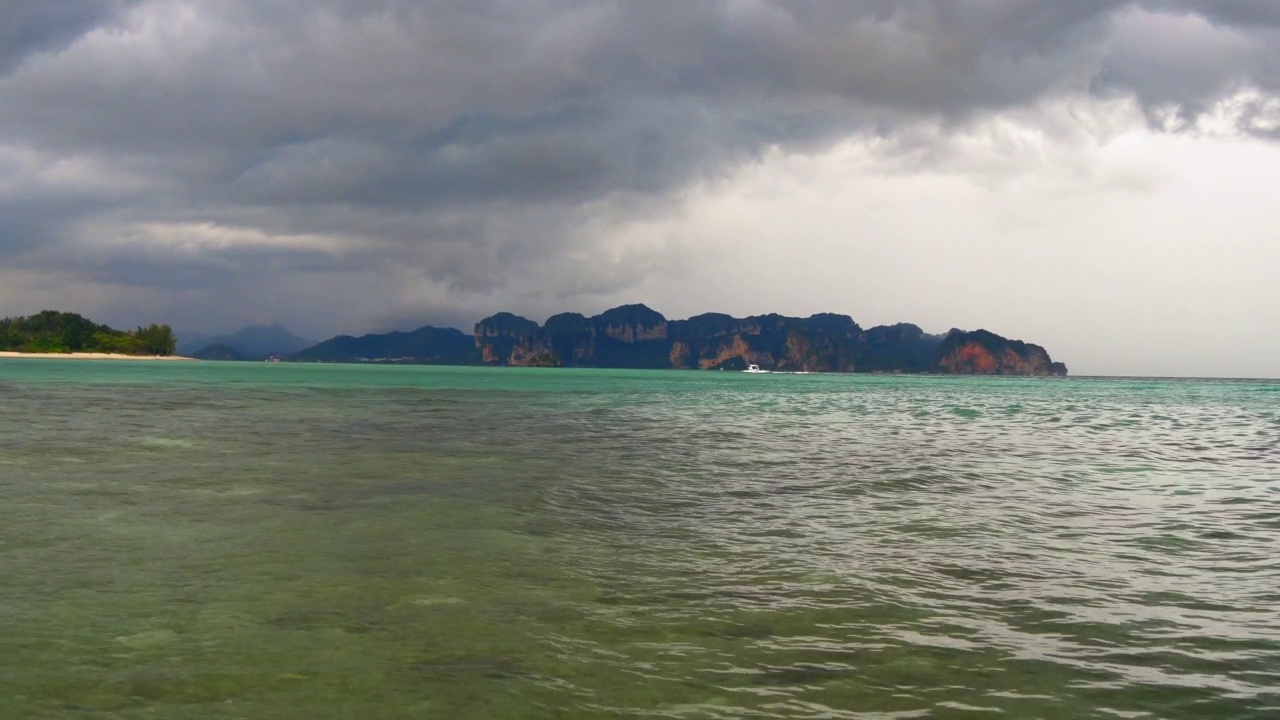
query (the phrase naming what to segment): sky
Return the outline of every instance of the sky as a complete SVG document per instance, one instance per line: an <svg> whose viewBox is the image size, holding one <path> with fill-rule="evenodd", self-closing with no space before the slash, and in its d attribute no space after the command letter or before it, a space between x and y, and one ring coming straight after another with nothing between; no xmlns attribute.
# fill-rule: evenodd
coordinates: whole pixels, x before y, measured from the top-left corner
<svg viewBox="0 0 1280 720"><path fill-rule="evenodd" d="M0 317L59 308L123 327L162 321L184 331L223 332L275 320L311 338L433 325L463 327L501 309L540 320L560 311L594 312L639 301L674 319L705 312L850 315L864 327L906 321L932 332L980 328L1043 345L1076 374L1280 377L1280 4L1272 0L869 0L862 2L523 0L6 0L0 12Z"/></svg>

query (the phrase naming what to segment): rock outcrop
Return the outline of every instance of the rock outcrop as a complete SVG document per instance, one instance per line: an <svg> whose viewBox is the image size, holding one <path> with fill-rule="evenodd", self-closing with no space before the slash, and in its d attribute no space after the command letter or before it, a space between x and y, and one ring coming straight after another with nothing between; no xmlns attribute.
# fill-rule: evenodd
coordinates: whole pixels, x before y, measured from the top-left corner
<svg viewBox="0 0 1280 720"><path fill-rule="evenodd" d="M669 323L662 315L643 305L628 305L612 309L591 319L575 312L551 316L544 325L504 312L481 321L475 326L476 344L484 364L525 366L554 364L579 367L656 368L673 367L671 357L674 349L669 338Z"/></svg>
<svg viewBox="0 0 1280 720"><path fill-rule="evenodd" d="M937 361L940 371L954 374L1045 375L1067 375L1067 370L1064 364L1052 361L1046 350L1041 346L1007 339L985 330L970 332L954 330L946 336L938 350Z"/></svg>
<svg viewBox="0 0 1280 720"><path fill-rule="evenodd" d="M741 370L751 363L775 371L919 373L1026 375L1066 375L1066 365L1053 361L1043 347L1002 337L984 330L933 335L910 323L864 329L848 316L825 313L802 318L772 314L740 318L709 312L683 320L669 320L644 305L619 306L591 318L573 312L554 315L541 324L505 311L477 322L472 336L451 328L424 327L414 331L350 337L342 335L283 358L295 361L361 362L550 367L603 367L607 368Z"/></svg>
<svg viewBox="0 0 1280 720"><path fill-rule="evenodd" d="M714 312L672 322L645 305L626 305L589 318L573 312L553 316L543 325L505 312L483 320L475 326L476 347L482 362L490 365L714 369L742 369L751 364L778 371L834 372L880 372L1030 375L1066 375L1066 366L1052 361L1043 347L1005 338L983 330L968 332L954 330L946 335L929 335L915 325L903 324L862 329L850 316L823 313L802 319L773 314L740 318Z"/></svg>

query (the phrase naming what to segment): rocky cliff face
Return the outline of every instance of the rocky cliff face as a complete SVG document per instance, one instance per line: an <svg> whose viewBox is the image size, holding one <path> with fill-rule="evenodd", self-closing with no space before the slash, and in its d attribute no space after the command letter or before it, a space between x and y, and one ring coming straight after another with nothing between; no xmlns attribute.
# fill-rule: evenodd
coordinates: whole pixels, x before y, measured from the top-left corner
<svg viewBox="0 0 1280 720"><path fill-rule="evenodd" d="M595 331L603 336L629 344L651 340L665 340L668 336L669 326L667 320L660 314L643 305L636 304L623 306L609 310L592 319Z"/></svg>
<svg viewBox="0 0 1280 720"><path fill-rule="evenodd" d="M863 329L848 316L828 313L798 319L774 314L739 319L714 312L674 322L643 305L626 305L590 318L572 312L553 316L544 325L504 312L481 321L475 328L476 346L482 363L502 365L554 365L594 367L741 369L750 364L781 371L845 372L936 372L962 374L1066 375L1065 365L1052 362L1043 347L1007 339L983 330L972 332L953 331L946 336L930 335L910 323Z"/></svg>
<svg viewBox="0 0 1280 720"><path fill-rule="evenodd" d="M713 313L668 323L668 334L680 347L678 367L695 367L703 369L743 369L748 363L779 370L808 371L848 371L854 369L856 358L852 349L861 330L853 320L845 316L823 314L804 319L773 314L740 319Z"/></svg>
<svg viewBox="0 0 1280 720"><path fill-rule="evenodd" d="M937 352L937 364L940 371L957 374L1042 375L1067 375L1065 364L1053 362L1045 349L1037 345L1007 339L984 330L969 332L954 330L945 337Z"/></svg>
<svg viewBox="0 0 1280 720"><path fill-rule="evenodd" d="M672 344L668 338L668 322L662 315L642 305L630 305L612 309L590 319L576 313L565 313L553 316L542 327L530 320L505 312L480 321L475 328L476 344L484 364L525 366L556 364L567 366L602 367L636 367L651 368L672 367Z"/></svg>
<svg viewBox="0 0 1280 720"><path fill-rule="evenodd" d="M410 332L396 332L358 337L340 336L285 357L294 361L331 362L396 362L421 364L715 369L740 370L751 364L778 371L1066 375L1066 365L1052 361L1043 347L1005 338L984 330L932 335L909 323L863 329L847 315L821 314L799 319L775 314L738 318L714 312L672 322L644 305L626 305L590 318L573 312L551 316L543 325L510 313L500 313L478 322L471 336L454 329L426 327Z"/></svg>
<svg viewBox="0 0 1280 720"><path fill-rule="evenodd" d="M476 346L480 353L481 362L485 364L516 365L528 365L532 358L554 355L552 349L538 336L542 328L535 322L508 312L502 312L478 322L474 329Z"/></svg>

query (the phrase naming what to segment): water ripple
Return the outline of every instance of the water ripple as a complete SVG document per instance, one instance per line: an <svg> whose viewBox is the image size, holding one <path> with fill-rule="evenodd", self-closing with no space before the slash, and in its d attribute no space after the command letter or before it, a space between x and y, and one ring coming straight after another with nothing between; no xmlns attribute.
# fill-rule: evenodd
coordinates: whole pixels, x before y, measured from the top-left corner
<svg viewBox="0 0 1280 720"><path fill-rule="evenodd" d="M848 398L825 390L728 395L685 407L637 407L613 414L597 435L574 437L578 453L615 472L614 483L600 484L593 473L568 474L549 501L568 517L593 518L609 507L610 526L581 532L587 538L647 559L621 570L612 558L586 555L581 568L594 582L619 588L608 601L671 631L713 618L727 623L720 637L761 635L731 659L709 658L705 670L730 685L786 687L790 697L822 697L825 687L872 663L881 668L915 657L914 683L939 693L953 686L955 665L989 663L1003 672L986 683L1000 688L992 704L1026 690L1027 673L1058 676L1054 699L1074 695L1120 708L1135 686L1199 691L1193 704L1231 698L1250 708L1280 693L1280 620L1274 587L1280 587L1276 526L1277 438L1262 409L1212 384L1196 395L1174 391L1155 396L1143 383L1121 388L1080 384L947 388L883 386ZM640 447L663 447L645 461Z"/></svg>
<svg viewBox="0 0 1280 720"><path fill-rule="evenodd" d="M944 717L1276 717L1280 711L1280 425L1275 383L1107 379L1037 380L387 368L280 368L212 365L167 369L162 380L113 366L96 382L25 366L0 380L0 520L8 532L0 552L1 700L19 698L31 717L225 717L229 716L396 717L399 710L440 717L891 718Z"/></svg>

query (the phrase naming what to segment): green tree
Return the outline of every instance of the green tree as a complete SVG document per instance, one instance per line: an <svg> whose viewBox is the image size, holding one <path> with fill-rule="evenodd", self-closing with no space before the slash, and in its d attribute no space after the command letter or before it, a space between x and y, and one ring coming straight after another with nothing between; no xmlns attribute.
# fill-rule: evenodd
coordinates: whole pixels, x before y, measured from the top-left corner
<svg viewBox="0 0 1280 720"><path fill-rule="evenodd" d="M130 332L119 331L105 325L99 325L77 314L46 310L31 316L0 319L0 350L14 350L26 352L109 352L140 355L144 354L171 355L176 349L176 340L170 326L153 324Z"/></svg>
<svg viewBox="0 0 1280 720"><path fill-rule="evenodd" d="M144 328L140 326L133 334L142 352L149 354L163 356L172 355L176 348L176 339L171 328L167 325L151 324Z"/></svg>

